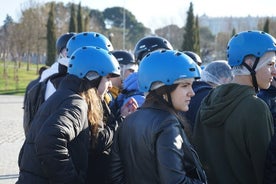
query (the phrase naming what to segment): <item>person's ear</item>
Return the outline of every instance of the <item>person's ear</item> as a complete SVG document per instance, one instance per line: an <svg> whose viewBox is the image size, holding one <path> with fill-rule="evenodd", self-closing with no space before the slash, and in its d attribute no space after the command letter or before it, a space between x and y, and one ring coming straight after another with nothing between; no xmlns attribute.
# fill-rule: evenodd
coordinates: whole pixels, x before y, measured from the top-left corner
<svg viewBox="0 0 276 184"><path fill-rule="evenodd" d="M162 98L168 102L168 98L167 94L163 94L162 96L164 97Z"/></svg>
<svg viewBox="0 0 276 184"><path fill-rule="evenodd" d="M244 62L249 66L252 68L256 59L255 57L255 59L252 57L248 57L244 59L246 60Z"/></svg>

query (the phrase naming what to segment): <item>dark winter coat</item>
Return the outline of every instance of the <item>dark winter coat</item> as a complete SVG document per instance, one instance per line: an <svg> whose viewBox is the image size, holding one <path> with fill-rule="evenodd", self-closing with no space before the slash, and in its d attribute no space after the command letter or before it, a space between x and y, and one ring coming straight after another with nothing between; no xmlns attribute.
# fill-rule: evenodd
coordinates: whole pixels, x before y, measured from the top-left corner
<svg viewBox="0 0 276 184"><path fill-rule="evenodd" d="M276 136L275 132L276 126L276 89L274 86L270 86L270 88L266 89L261 89L258 95L258 97L262 98L266 103L268 105L273 117L274 123L274 134L271 140L267 153L267 157L265 166L264 183L265 184L275 184L276 182Z"/></svg>
<svg viewBox="0 0 276 184"><path fill-rule="evenodd" d="M267 106L262 100L257 97L253 87L231 83L221 85L210 91L208 95L203 100L196 118L193 134L193 142L206 171L209 183L216 184L263 184L264 169L266 153L273 131L273 122L271 114Z"/></svg>
<svg viewBox="0 0 276 184"><path fill-rule="evenodd" d="M259 97L264 100L269 107L273 117L274 123L275 128L276 126L276 87L272 86L269 87L269 88L265 90L266 89L261 89L259 93L258 92L258 97Z"/></svg>
<svg viewBox="0 0 276 184"><path fill-rule="evenodd" d="M264 182L264 184L275 184L276 182L276 135L274 131L274 135L273 135L268 149L267 154L265 165Z"/></svg>
<svg viewBox="0 0 276 184"><path fill-rule="evenodd" d="M26 98L26 95L30 89L38 83L39 83L40 79L40 77L39 77L35 79L31 81L30 81L26 88L24 99Z"/></svg>
<svg viewBox="0 0 276 184"><path fill-rule="evenodd" d="M17 184L26 184L37 183L41 184L48 183L79 184L84 183L87 174L88 158L89 134L87 115L87 104L83 98L78 93L80 79L69 74L61 83L57 91L45 102L40 107L34 118L27 137L21 149L19 157L19 166L20 172Z"/></svg>
<svg viewBox="0 0 276 184"><path fill-rule="evenodd" d="M211 85L204 81L195 81L192 86L195 94L196 95L192 97L189 105L189 109L186 113L185 111L184 114L188 122L191 126L192 130L193 130L194 125L197 113L201 103L204 97L207 96L210 90L214 88Z"/></svg>
<svg viewBox="0 0 276 184"><path fill-rule="evenodd" d="M140 109L126 117L126 118L119 127L113 145L111 154L110 179L110 183L114 184L118 183L122 184L126 183L137 184L150 184L157 183L172 184L181 183L186 184L197 183L197 184L205 182L205 175L198 158L196 152L188 141L182 125L175 115L169 112L165 109L155 104L144 104Z"/></svg>
<svg viewBox="0 0 276 184"><path fill-rule="evenodd" d="M63 73L57 73L52 75L40 82L38 81L35 83L30 83L30 84L27 88L25 95L24 102L24 107L23 126L26 137L27 135L32 121L39 107L43 104L45 100L45 96L47 89L47 85L50 81L56 90L57 89L60 83L66 75Z"/></svg>
<svg viewBox="0 0 276 184"><path fill-rule="evenodd" d="M115 133L120 123L123 120L121 116L114 116L114 115L109 108L106 102L102 101L103 108L104 112L104 121L103 126L99 128L99 131L95 147L91 147L89 151L89 159L88 174L86 183L89 184L93 183L94 184L102 184L106 183L107 175L108 170L110 162L110 153L113 140Z"/></svg>

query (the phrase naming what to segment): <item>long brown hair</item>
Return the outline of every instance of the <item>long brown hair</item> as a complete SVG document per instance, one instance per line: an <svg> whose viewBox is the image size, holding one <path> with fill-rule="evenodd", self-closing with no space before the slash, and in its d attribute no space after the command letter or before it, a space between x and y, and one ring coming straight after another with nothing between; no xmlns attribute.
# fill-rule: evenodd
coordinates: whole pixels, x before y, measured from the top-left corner
<svg viewBox="0 0 276 184"><path fill-rule="evenodd" d="M83 80L80 85L80 88L82 92L80 94L85 100L87 102L88 108L87 114L89 123L90 123L90 127L92 139L92 147L94 147L96 143L96 138L98 134L99 129L102 125L103 119L103 108L101 103L101 99L98 94L97 89L98 86L101 80L101 77L97 78L97 79L90 81L86 79Z"/></svg>

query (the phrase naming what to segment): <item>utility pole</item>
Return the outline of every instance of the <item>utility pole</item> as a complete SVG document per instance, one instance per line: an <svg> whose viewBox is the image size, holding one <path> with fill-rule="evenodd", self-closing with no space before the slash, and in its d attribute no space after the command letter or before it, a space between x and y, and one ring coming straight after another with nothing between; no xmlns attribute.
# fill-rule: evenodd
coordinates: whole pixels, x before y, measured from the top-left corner
<svg viewBox="0 0 276 184"><path fill-rule="evenodd" d="M124 0L124 4L123 9L124 7L123 12L123 50L125 50L125 34L126 24L125 11L125 0Z"/></svg>

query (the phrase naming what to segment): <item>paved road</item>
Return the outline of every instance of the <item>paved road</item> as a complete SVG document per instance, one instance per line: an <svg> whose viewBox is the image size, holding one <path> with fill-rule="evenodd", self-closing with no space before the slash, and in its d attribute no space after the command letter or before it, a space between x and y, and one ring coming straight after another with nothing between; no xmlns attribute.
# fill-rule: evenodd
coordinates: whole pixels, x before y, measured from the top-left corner
<svg viewBox="0 0 276 184"><path fill-rule="evenodd" d="M24 97L20 96L0 95L0 184L14 184L17 179L18 175L18 169L17 160L19 151L22 145L24 140L23 125L23 111L22 106L23 102L23 98Z"/></svg>

